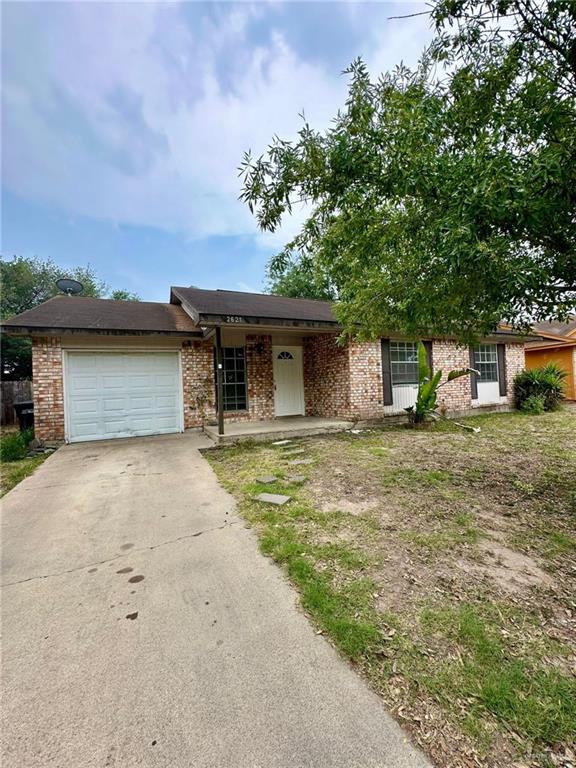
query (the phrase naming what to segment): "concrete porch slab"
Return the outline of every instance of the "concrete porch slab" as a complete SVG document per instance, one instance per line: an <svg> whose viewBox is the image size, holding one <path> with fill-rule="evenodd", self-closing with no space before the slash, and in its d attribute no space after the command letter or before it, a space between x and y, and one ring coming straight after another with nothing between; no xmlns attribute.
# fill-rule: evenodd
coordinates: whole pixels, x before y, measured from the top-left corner
<svg viewBox="0 0 576 768"><path fill-rule="evenodd" d="M217 426L205 426L205 433L217 444L227 444L250 440L261 442L266 441L276 441L289 438L310 436L343 431L350 429L354 426L354 422L345 420L316 417L295 416L293 417L281 417L273 420L230 423L226 423L224 427L225 435L219 435Z"/></svg>

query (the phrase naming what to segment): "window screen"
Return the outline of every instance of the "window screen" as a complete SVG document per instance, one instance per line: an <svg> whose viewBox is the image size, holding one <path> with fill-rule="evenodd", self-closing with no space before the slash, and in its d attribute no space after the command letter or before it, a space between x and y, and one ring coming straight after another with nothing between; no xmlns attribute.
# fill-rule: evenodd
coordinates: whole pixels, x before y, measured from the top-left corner
<svg viewBox="0 0 576 768"><path fill-rule="evenodd" d="M474 367L479 371L480 375L479 383L492 382L498 381L497 345L485 344L474 348Z"/></svg>
<svg viewBox="0 0 576 768"><path fill-rule="evenodd" d="M245 351L243 347L222 347L223 369L223 410L228 411L247 410L247 405L246 371L245 362Z"/></svg>
<svg viewBox="0 0 576 768"><path fill-rule="evenodd" d="M390 341L390 350L391 376L393 385L408 384L418 384L418 361L417 344L412 342L396 341Z"/></svg>

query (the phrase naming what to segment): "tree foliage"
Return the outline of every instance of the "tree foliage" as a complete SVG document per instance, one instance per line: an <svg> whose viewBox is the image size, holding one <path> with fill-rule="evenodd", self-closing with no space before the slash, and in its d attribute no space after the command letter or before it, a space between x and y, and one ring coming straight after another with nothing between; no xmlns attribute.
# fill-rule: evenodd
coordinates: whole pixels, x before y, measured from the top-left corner
<svg viewBox="0 0 576 768"><path fill-rule="evenodd" d="M401 65L374 82L360 59L347 70L350 80L347 102L327 131L320 133L305 122L294 142L275 138L264 155L255 159L247 152L242 165L244 181L242 195L263 230L275 230L296 201L305 201L313 211L298 235L271 262L270 271L278 279L300 261L313 264L338 294L337 315L349 332L374 337L394 327L418 338L433 333L452 333L464 341L491 332L501 319L525 327L529 320L563 319L576 302L576 3L528 0L441 0L431 12L437 35L414 72Z"/></svg>
<svg viewBox="0 0 576 768"><path fill-rule="evenodd" d="M1 287L0 308L0 320L5 320L15 315L33 308L59 293L55 280L64 277L71 277L83 283L83 296L106 297L110 291L109 286L99 278L94 270L90 265L66 269L56 265L53 261L27 257L16 256L11 259L0 258L0 283ZM2 335L1 344L1 369L3 378L18 379L32 378L31 348L30 339ZM131 300L139 300L138 296L123 290L111 292L110 297Z"/></svg>
<svg viewBox="0 0 576 768"><path fill-rule="evenodd" d="M336 299L336 293L325 271L318 270L310 259L300 259L278 266L274 261L269 265L268 274L268 288L271 293L288 297L303 298L332 301Z"/></svg>

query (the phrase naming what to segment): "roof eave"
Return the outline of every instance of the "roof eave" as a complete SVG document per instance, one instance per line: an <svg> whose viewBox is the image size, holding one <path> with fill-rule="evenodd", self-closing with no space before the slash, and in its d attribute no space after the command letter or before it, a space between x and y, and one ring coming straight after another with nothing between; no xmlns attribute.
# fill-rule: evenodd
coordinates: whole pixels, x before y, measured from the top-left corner
<svg viewBox="0 0 576 768"><path fill-rule="evenodd" d="M202 330L194 331L162 330L138 329L105 329L89 327L72 327L68 328L45 326L31 326L2 324L1 327L2 332L11 336L29 336L48 335L52 336L71 335L99 335L114 336L118 335L145 336L172 336L186 338L203 338Z"/></svg>
<svg viewBox="0 0 576 768"><path fill-rule="evenodd" d="M325 321L311 320L296 318L280 318L256 316L209 314L199 313L199 325L209 327L230 327L246 329L257 326L261 329L270 328L319 329L330 330L335 331L340 329L339 324L335 321Z"/></svg>

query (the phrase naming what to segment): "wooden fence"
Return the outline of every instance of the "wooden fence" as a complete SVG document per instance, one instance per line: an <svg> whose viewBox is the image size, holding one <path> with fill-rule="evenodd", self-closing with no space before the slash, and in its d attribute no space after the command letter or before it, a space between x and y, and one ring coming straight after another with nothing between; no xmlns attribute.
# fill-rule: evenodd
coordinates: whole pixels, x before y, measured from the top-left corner
<svg viewBox="0 0 576 768"><path fill-rule="evenodd" d="M1 399L0 418L1 425L11 425L16 423L16 419L13 404L18 402L32 400L32 382L27 379L22 381L4 381L0 382L0 395Z"/></svg>

